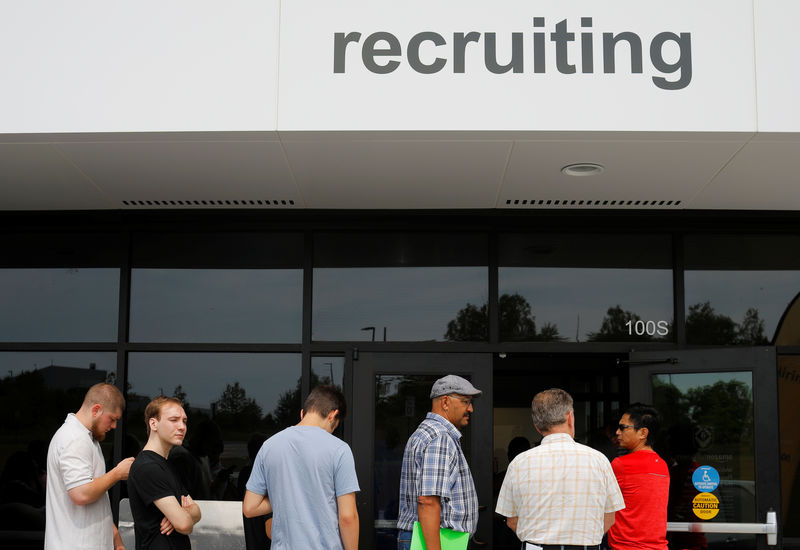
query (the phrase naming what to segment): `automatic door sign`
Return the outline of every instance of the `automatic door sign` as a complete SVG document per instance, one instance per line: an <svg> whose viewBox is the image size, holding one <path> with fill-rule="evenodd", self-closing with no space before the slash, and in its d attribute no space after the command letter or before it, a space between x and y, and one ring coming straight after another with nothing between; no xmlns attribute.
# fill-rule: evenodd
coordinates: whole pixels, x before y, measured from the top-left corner
<svg viewBox="0 0 800 550"><path fill-rule="evenodd" d="M694 472L692 476L692 481L695 488L701 492L712 492L719 486L720 478L718 471L714 468L710 466L699 466Z"/></svg>
<svg viewBox="0 0 800 550"><path fill-rule="evenodd" d="M692 502L693 513L699 518L703 520L707 520L716 517L719 511L719 501L715 495L706 492L702 492L695 496Z"/></svg>

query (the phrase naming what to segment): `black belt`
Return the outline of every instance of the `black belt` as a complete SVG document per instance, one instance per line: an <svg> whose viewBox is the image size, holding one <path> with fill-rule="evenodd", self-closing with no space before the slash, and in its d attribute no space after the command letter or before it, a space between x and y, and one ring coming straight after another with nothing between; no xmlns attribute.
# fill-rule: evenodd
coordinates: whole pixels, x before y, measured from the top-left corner
<svg viewBox="0 0 800 550"><path fill-rule="evenodd" d="M558 545L542 544L523 542L522 545L522 550L536 550L536 548L540 548L543 550L599 550L599 545Z"/></svg>

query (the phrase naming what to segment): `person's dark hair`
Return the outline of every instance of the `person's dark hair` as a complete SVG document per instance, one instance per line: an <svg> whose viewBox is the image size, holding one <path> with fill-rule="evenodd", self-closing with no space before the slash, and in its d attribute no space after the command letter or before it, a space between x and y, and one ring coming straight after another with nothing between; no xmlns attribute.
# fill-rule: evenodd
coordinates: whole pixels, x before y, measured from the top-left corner
<svg viewBox="0 0 800 550"><path fill-rule="evenodd" d="M344 395L336 386L330 385L321 385L314 388L310 393L304 402L303 409L305 413L314 412L326 418L331 411L338 410L337 417L341 423L344 419L347 412L347 407Z"/></svg>
<svg viewBox="0 0 800 550"><path fill-rule="evenodd" d="M507 458L510 463L515 457L524 452L530 449L530 442L526 437L522 436L517 436L512 438L508 445L507 450Z"/></svg>
<svg viewBox="0 0 800 550"><path fill-rule="evenodd" d="M640 403L635 403L630 405L625 412L628 416L636 429L647 428L648 432L646 443L649 446L653 446L657 434L660 427L660 418L657 410L651 406Z"/></svg>
<svg viewBox="0 0 800 550"><path fill-rule="evenodd" d="M533 399L531 406L531 414L533 423L536 428L543 432L549 431L552 427L560 425L566 422L567 415L573 410L573 399L566 391L557 388L553 388L538 393Z"/></svg>

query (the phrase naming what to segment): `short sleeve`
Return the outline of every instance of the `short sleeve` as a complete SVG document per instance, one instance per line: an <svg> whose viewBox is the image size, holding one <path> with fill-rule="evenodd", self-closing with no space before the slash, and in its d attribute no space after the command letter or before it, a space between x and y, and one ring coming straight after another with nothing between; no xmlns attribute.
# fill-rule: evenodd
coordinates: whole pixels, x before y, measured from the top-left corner
<svg viewBox="0 0 800 550"><path fill-rule="evenodd" d="M88 433L85 437L76 438L69 442L62 450L59 459L59 466L66 490L70 490L74 488L91 482L94 478L94 456L95 450L94 445Z"/></svg>
<svg viewBox="0 0 800 550"><path fill-rule="evenodd" d="M495 512L505 517L514 517L518 516L515 505L516 501L515 492L516 465L512 462L506 471L498 496L496 508Z"/></svg>
<svg viewBox="0 0 800 550"><path fill-rule="evenodd" d="M259 495L266 495L267 493L266 479L264 471L264 450L263 446L256 457L248 480L246 484L246 490Z"/></svg>
<svg viewBox="0 0 800 550"><path fill-rule="evenodd" d="M356 492L360 490L356 474L352 452L349 446L343 444L339 457L334 477L335 493L337 497Z"/></svg>
<svg viewBox="0 0 800 550"><path fill-rule="evenodd" d="M453 443L445 434L432 439L423 452L422 457L422 465L420 477L420 496L437 496L447 499L452 498L449 481L449 476L452 469Z"/></svg>
<svg viewBox="0 0 800 550"><path fill-rule="evenodd" d="M172 474L157 464L148 463L143 465L135 470L133 477L130 481L135 484L137 492L145 504L148 505L159 499L169 496L174 496L173 487L169 481L169 476Z"/></svg>
<svg viewBox="0 0 800 550"><path fill-rule="evenodd" d="M606 513L614 512L625 508L624 500L618 483L611 465L604 457L601 462L606 480L606 489L607 487L606 501L604 511Z"/></svg>

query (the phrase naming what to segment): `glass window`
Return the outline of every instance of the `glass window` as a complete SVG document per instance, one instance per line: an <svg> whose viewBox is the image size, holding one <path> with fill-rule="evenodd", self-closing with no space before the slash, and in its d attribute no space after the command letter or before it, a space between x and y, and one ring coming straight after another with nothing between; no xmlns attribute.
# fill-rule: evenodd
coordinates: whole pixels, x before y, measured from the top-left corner
<svg viewBox="0 0 800 550"><path fill-rule="evenodd" d="M302 269L152 269L138 268L132 270L131 285L131 316L130 339L137 342L186 342L295 343L301 340L302 318Z"/></svg>
<svg viewBox="0 0 800 550"><path fill-rule="evenodd" d="M170 458L184 475L184 482L194 498L218 500L241 500L254 456L266 438L299 421L301 382L301 354L197 353L131 353L129 357L127 425L127 444L131 450L140 449L146 441L143 416L146 405L154 397L160 394L177 397L183 402L189 419L187 434L183 447L173 449Z"/></svg>
<svg viewBox="0 0 800 550"><path fill-rule="evenodd" d="M78 410L89 387L99 382L114 382L116 369L116 353L105 353L48 351L44 352L0 352L0 372L5 373L0 382L0 463L2 470L0 477L0 504L3 510L0 531L44 532L44 512L46 457L50 439L66 418L67 414ZM108 437L101 446L108 461L112 455L113 437ZM24 547L24 541L16 541L13 534L2 534L0 539L11 541L12 547Z"/></svg>
<svg viewBox="0 0 800 550"><path fill-rule="evenodd" d="M137 342L186 342L297 343L301 341L302 321L302 274L303 238L301 234L216 233L176 234L160 233L135 235L133 246L133 268L131 276L130 339Z"/></svg>
<svg viewBox="0 0 800 550"><path fill-rule="evenodd" d="M800 260L794 252L800 248L800 236L786 236L746 235L740 236L691 236L686 238L686 265L685 278L687 342L691 344L720 345L761 345L771 343L784 313L800 291Z"/></svg>
<svg viewBox="0 0 800 550"><path fill-rule="evenodd" d="M119 268L108 268L63 267L65 268L7 268L0 271L0 340L7 342L103 342L116 341L118 336Z"/></svg>
<svg viewBox="0 0 800 550"><path fill-rule="evenodd" d="M673 305L670 237L662 235L536 235L511 234L501 236L499 243L499 280L500 336L503 341L644 341L673 340Z"/></svg>
<svg viewBox="0 0 800 550"><path fill-rule="evenodd" d="M432 341L463 340L484 341L488 339L488 324L486 320L486 307L488 292L488 269L486 265L487 239L483 235L405 234L342 234L319 236L314 243L315 257L313 301L313 339L332 341Z"/></svg>
<svg viewBox="0 0 800 550"><path fill-rule="evenodd" d="M343 391L344 385L344 357L334 357L313 356L311 362L311 380L310 387L312 390L315 386L323 384L331 384L336 386Z"/></svg>
<svg viewBox="0 0 800 550"><path fill-rule="evenodd" d="M702 521L694 513L692 503L700 492L711 492L719 502L719 514L709 521L722 522L756 522L755 493L754 423L751 371L731 372L658 374L653 377L653 404L662 414L662 426L656 439L655 449L670 465L670 491L668 520L680 522ZM704 535L700 533L669 533L672 548L689 548L710 546L715 535ZM719 475L719 486L698 489L692 475L702 466L711 466Z"/></svg>

